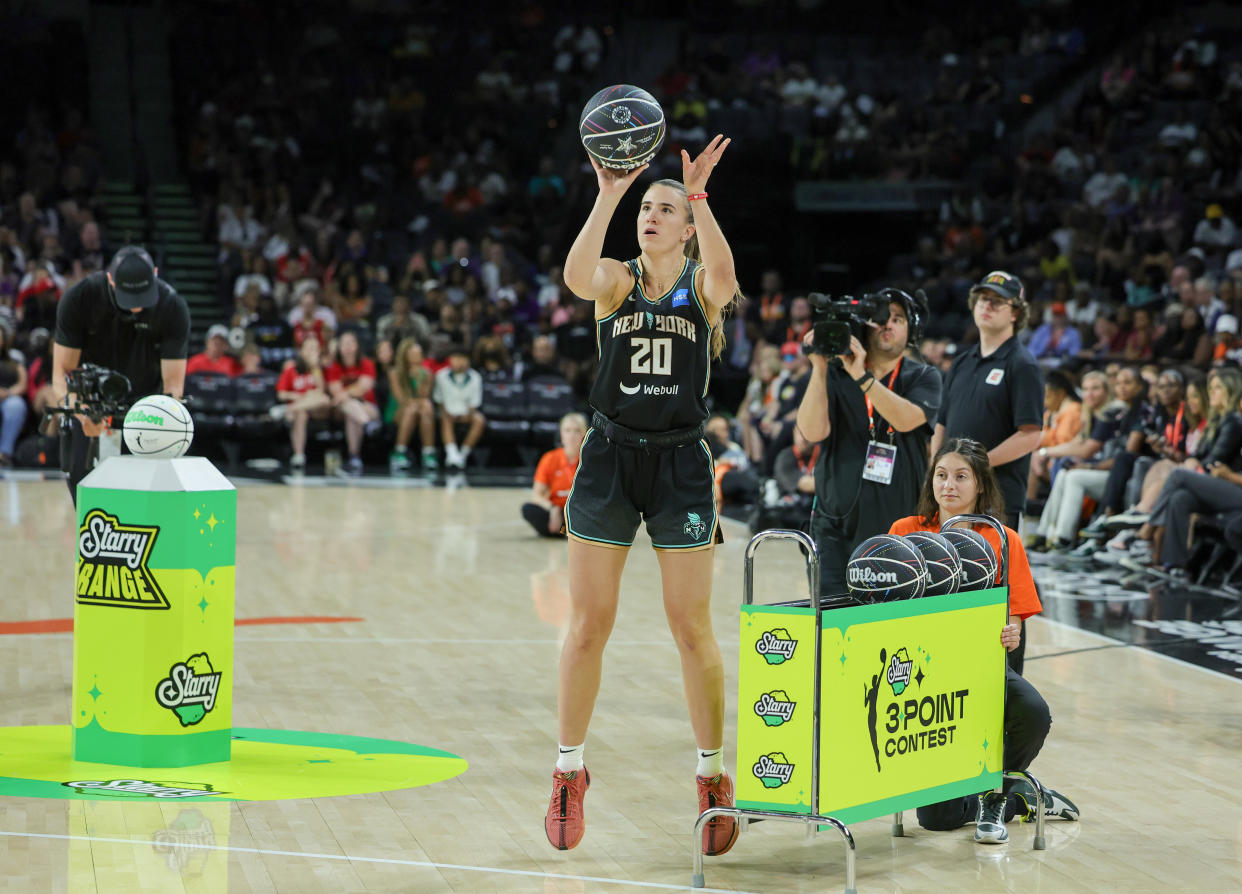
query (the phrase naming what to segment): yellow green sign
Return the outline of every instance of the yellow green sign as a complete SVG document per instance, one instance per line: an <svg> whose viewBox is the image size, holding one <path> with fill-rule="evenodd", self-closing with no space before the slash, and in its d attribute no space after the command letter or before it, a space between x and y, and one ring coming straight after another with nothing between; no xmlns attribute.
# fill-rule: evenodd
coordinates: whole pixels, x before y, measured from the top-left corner
<svg viewBox="0 0 1242 894"><path fill-rule="evenodd" d="M735 799L740 807L798 813L810 813L811 798L815 631L815 610L811 608L742 605L739 665L738 737Z"/></svg>
<svg viewBox="0 0 1242 894"><path fill-rule="evenodd" d="M157 461L120 456L101 465L78 488L79 525L75 587L73 706L73 754L79 760L135 767L168 767L227 761L230 753L234 621L236 490L202 458ZM110 486L110 479L137 473L156 476L172 472L168 486L184 486L187 478L197 478L197 489L165 490Z"/></svg>
<svg viewBox="0 0 1242 894"><path fill-rule="evenodd" d="M1006 589L996 589L826 611L822 619L820 813L851 823L993 788L1001 782L1005 656L999 637L1007 615Z"/></svg>

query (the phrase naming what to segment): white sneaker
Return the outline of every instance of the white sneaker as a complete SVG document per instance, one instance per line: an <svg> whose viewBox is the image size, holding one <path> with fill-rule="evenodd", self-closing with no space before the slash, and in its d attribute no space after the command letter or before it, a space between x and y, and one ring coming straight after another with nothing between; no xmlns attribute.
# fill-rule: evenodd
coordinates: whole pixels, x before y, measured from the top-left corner
<svg viewBox="0 0 1242 894"><path fill-rule="evenodd" d="M1137 532L1132 529L1122 531L1113 537L1107 542L1105 547L1107 551L1114 551L1120 554L1127 554L1131 543L1137 537Z"/></svg>

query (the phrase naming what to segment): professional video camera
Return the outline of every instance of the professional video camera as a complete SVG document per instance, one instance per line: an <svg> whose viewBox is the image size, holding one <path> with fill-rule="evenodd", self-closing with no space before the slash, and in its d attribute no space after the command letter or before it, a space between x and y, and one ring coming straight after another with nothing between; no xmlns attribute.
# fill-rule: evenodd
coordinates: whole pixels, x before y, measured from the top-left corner
<svg viewBox="0 0 1242 894"><path fill-rule="evenodd" d="M866 333L869 322L882 327L888 322L890 312L890 298L881 294L865 294L860 297L844 296L837 298L821 293L810 293L807 297L812 309L813 337L811 346L807 349L809 353L817 353L832 357L850 353L850 339L851 335L866 343Z"/></svg>
<svg viewBox="0 0 1242 894"><path fill-rule="evenodd" d="M109 416L121 415L128 409L131 382L124 374L92 363L84 363L66 373L67 390L76 395L76 403L72 406L48 407L47 414L60 414L65 420L74 415L85 415L97 424Z"/></svg>

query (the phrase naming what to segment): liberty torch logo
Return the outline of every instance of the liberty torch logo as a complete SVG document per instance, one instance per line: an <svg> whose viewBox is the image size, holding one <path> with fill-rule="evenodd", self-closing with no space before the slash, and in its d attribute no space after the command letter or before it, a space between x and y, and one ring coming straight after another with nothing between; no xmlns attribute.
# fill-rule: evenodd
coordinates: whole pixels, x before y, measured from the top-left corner
<svg viewBox="0 0 1242 894"><path fill-rule="evenodd" d="M222 675L214 671L206 653L199 653L182 662L172 665L168 677L160 681L156 688L156 697L159 704L175 713L183 727L198 724L214 707Z"/></svg>
<svg viewBox="0 0 1242 894"><path fill-rule="evenodd" d="M691 512L687 512L687 521L683 527L683 532L688 535L697 539L701 539L707 528L706 524L697 513Z"/></svg>
<svg viewBox="0 0 1242 894"><path fill-rule="evenodd" d="M79 559L75 590L77 602L85 604L145 609L169 609L169 603L148 563L160 530L158 526L127 525L100 509L92 509L86 515L79 531L78 551Z"/></svg>

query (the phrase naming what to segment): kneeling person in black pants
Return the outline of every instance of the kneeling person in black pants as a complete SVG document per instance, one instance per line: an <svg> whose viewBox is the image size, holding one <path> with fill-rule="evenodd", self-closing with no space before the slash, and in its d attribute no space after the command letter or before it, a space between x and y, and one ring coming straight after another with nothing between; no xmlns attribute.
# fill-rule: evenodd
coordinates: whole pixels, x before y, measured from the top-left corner
<svg viewBox="0 0 1242 894"><path fill-rule="evenodd" d="M888 532L897 536L917 530L938 531L942 520L961 514L984 514L997 518L1002 514L1004 503L985 448L977 441L954 437L943 444L934 456L919 497L918 514L895 522ZM1024 781L1006 778L1000 791L960 797L919 808L916 813L921 827L931 830L951 830L976 820L975 841L1000 844L1008 839L1005 823L1019 814L1024 819L1034 818L1037 807L1034 788ZM1040 751L1051 725L1049 707L1035 688L1007 665L1003 755L1005 771L1025 771ZM999 636L1002 646L1011 653L1021 643L1022 621L1042 610L1022 542L1016 531L1006 527L1009 552L1009 617ZM1079 809L1061 794L1046 788L1043 807L1047 815L1077 821ZM996 555L1001 553L998 534L989 526L979 526L979 531L991 544Z"/></svg>

